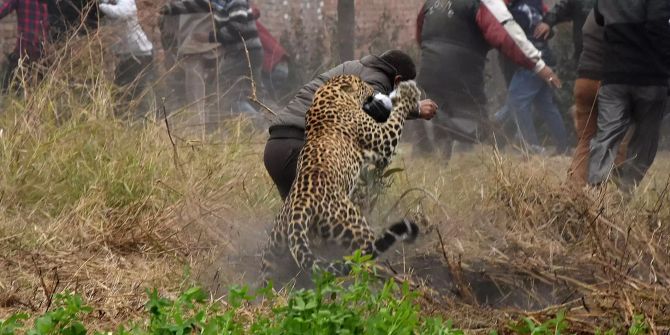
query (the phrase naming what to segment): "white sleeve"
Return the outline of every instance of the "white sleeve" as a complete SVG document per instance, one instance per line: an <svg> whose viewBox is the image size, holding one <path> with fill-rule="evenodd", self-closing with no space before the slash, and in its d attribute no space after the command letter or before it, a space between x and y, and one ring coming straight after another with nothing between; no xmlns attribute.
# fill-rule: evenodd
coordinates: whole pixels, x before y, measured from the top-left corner
<svg viewBox="0 0 670 335"><path fill-rule="evenodd" d="M112 4L104 3L99 4L99 8L103 13L111 18L118 19L124 19L129 18L137 14L137 10L136 5L134 0L118 0L116 4Z"/></svg>
<svg viewBox="0 0 670 335"><path fill-rule="evenodd" d="M494 45L513 59L519 59L523 57L534 64L534 70L537 74L546 65L541 57L541 53L528 39L524 31L513 18L503 0L482 0L482 4L490 14L495 18L496 24L500 24L506 34L486 33L495 31L497 27L491 27L485 30L485 36L491 43L491 39L495 40ZM490 26L491 22L480 22L480 25ZM506 42L511 40L514 45L513 47ZM510 40L504 41L505 34ZM479 19L486 21L485 17ZM487 35L494 35L495 37L490 37ZM520 60L516 63L524 62Z"/></svg>
<svg viewBox="0 0 670 335"><path fill-rule="evenodd" d="M387 110L391 110L392 108L392 102L390 97L379 92L377 92L373 97L373 99L381 102Z"/></svg>

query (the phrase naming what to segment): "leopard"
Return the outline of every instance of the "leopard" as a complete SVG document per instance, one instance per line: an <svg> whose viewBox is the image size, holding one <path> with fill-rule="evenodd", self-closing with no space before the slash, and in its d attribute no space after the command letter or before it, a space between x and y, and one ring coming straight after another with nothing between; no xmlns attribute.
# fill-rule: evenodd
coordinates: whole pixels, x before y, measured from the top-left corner
<svg viewBox="0 0 670 335"><path fill-rule="evenodd" d="M296 177L288 195L275 219L266 245L262 253L261 281L267 283L271 272L285 270L287 263L278 261L289 254L299 271L321 270L342 276L347 275L351 268L347 262L326 260L315 256L309 243L318 238L335 243L352 252L357 250L373 259L385 252L398 241L414 242L419 233L419 226L411 219L405 217L390 225L378 236L374 233L360 209L352 198L360 184L360 176L364 168L372 165L381 170L389 165L399 143L405 121L409 114L417 108L420 91L414 81L402 81L391 94L392 108L388 119L384 122L377 122L363 110L363 103L375 93L373 88L356 75L340 75L330 79L316 91L310 108L305 115L305 144L299 155Z"/></svg>

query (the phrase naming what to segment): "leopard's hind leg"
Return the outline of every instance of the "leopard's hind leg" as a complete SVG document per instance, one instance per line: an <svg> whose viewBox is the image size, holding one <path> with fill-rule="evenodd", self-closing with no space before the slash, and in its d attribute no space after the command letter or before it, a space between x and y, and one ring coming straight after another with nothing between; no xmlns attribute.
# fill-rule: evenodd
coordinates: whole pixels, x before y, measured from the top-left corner
<svg viewBox="0 0 670 335"><path fill-rule="evenodd" d="M419 232L418 226L406 218L387 227L381 235L375 236L366 219L358 208L347 197L340 197L340 200L332 208L337 209L325 216L319 227L319 233L324 239L334 241L350 251L361 250L364 255L371 255L373 259L388 250L396 241L405 241L412 242L417 236ZM337 275L346 275L350 270L348 266L339 260L325 265L324 269Z"/></svg>
<svg viewBox="0 0 670 335"><path fill-rule="evenodd" d="M277 273L281 266L282 260L282 256L286 254L287 248L285 237L283 235L279 226L275 224L270 234L270 237L262 252L261 259L261 284L264 286L268 284L271 276Z"/></svg>

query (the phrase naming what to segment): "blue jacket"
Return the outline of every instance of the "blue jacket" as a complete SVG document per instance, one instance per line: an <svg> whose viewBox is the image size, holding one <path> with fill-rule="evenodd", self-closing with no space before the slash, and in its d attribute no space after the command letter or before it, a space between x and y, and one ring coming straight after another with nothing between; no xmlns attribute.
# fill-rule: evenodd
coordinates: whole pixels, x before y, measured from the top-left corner
<svg viewBox="0 0 670 335"><path fill-rule="evenodd" d="M532 38L535 29L543 20L544 5L543 0L515 0L510 3L509 9L514 19L524 31L527 37L542 54L542 58L548 66L554 66L556 63L548 43L548 40Z"/></svg>

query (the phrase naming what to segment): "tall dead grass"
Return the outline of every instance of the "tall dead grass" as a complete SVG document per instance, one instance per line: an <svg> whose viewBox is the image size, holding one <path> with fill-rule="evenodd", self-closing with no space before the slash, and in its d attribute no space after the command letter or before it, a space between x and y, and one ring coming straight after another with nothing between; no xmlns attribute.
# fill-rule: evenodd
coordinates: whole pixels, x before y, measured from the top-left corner
<svg viewBox="0 0 670 335"><path fill-rule="evenodd" d="M106 54L98 35L70 39L65 47L56 50L44 69L45 77L39 82L25 82L25 89L21 95L4 97L0 121L0 254L0 317L17 310L26 309L39 312L48 309L54 294L63 291L75 291L83 295L98 311L95 317L102 324L119 322L140 311L147 287L159 287L175 293L193 281L196 262L224 249L217 219L233 213L246 213L263 206L276 207L277 202L261 167L247 162L258 160L259 136L244 119L231 120L223 131L226 135L193 141L185 139L167 126L179 122L171 117L156 119L153 110L143 123L131 123L115 117L114 88L110 76L113 56ZM244 196L237 196L240 189L244 189Z"/></svg>
<svg viewBox="0 0 670 335"><path fill-rule="evenodd" d="M557 157L545 159L498 153L489 148L480 148L474 152L457 156L446 167L435 168L445 162L426 159L407 158L399 164L406 172L396 180L378 214L386 218L388 207L396 215L404 215L408 209L421 207L431 224L425 241L414 254L417 261L416 277L448 296L441 304L450 307L444 313L449 317L478 327L504 322L512 315L523 315L540 320L550 318L560 310L566 310L575 331L591 333L598 329L613 327L622 331L632 323L635 315L643 315L657 334L670 328L670 292L667 288L670 283L670 253L668 247L670 215L668 153L661 153L656 163L643 183L630 198L611 185L603 189L576 190L565 185L565 173L569 164L568 157ZM433 264L426 266L421 259L427 255L436 256L447 270L441 270ZM473 297L476 311L490 311L485 313L473 313ZM399 194L407 195L401 201L397 201ZM402 192L408 189L416 190L409 194ZM493 313L483 306L494 307Z"/></svg>

